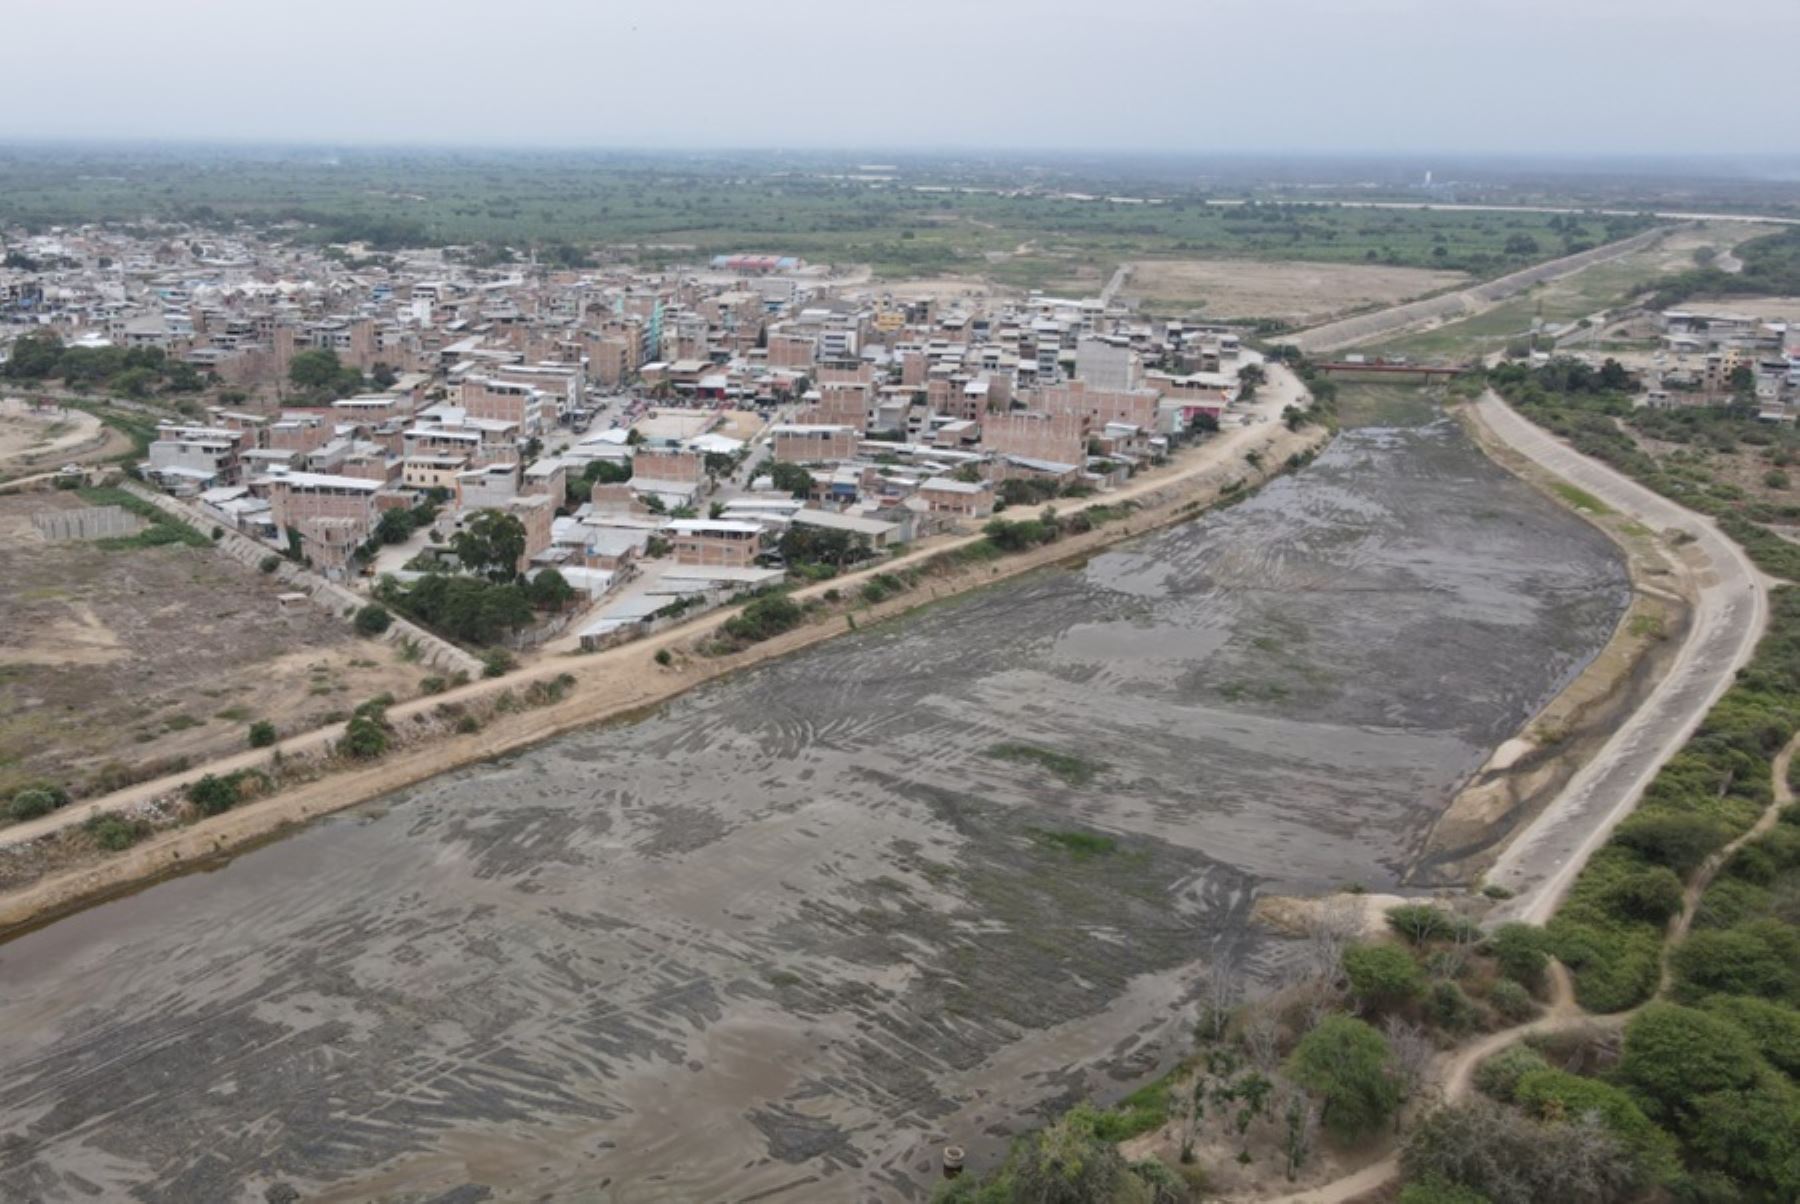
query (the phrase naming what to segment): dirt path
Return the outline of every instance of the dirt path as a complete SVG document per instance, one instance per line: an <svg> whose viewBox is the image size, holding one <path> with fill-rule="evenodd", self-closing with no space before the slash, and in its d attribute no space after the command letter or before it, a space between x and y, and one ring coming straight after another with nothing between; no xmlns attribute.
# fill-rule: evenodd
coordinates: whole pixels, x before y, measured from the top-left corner
<svg viewBox="0 0 1800 1204"><path fill-rule="evenodd" d="M447 704L490 703L497 695L570 674L576 683L560 703L497 717L473 734L430 739L399 749L371 766L339 770L203 822L166 830L123 853L40 879L0 897L0 932L52 916L269 836L293 824L413 785L451 769L500 756L580 727L626 716L709 682L836 636L851 628L835 619L811 623L730 656L702 658L688 653L737 611L732 607L594 655L546 658L504 677L397 704L388 713L397 727ZM858 610L855 621L863 626L943 598L1076 557L1177 520L1189 502L1216 496L1231 479L1253 482L1278 470L1288 453L1323 441L1321 430L1292 434L1276 418L1303 390L1286 370L1273 366L1251 415L1256 421L1222 433L1166 468L1148 473L1119 490L1064 505L1064 514L1135 499L1147 507L1118 522L925 585L882 605ZM322 758L343 733L340 724L293 736L272 748L242 752L62 809L44 818L0 829L0 853L109 812L127 811L181 790L205 774L265 767L275 752L286 758ZM860 583L879 573L890 573L984 538L978 534L937 542L873 567L794 591L803 602L833 589L853 597ZM1267 466L1260 473L1247 468L1244 455L1261 450ZM666 648L676 659L666 668L653 659Z"/></svg>

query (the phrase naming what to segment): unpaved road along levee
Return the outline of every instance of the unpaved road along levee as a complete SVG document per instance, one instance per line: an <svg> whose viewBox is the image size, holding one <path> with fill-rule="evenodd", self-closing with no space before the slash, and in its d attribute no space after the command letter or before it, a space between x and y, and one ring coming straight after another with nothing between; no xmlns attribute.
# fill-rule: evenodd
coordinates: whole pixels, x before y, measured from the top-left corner
<svg viewBox="0 0 1800 1204"><path fill-rule="evenodd" d="M682 1200L917 1198L946 1139L990 1162L1042 1104L1117 1096L1190 1048L1191 1003L1202 968L1229 953L1266 978L1285 954L1247 922L1257 894L1393 885L1457 784L1602 647L1629 595L1622 561L1603 535L1486 460L1453 422L1345 433L1317 462L1228 511L835 640L694 692L645 719L580 732L340 814L214 870L165 882L1 945L0 1199L255 1200L279 1180L310 1201L436 1198ZM1092 780L1070 780L994 750L1012 742L1082 759Z"/></svg>
<svg viewBox="0 0 1800 1204"><path fill-rule="evenodd" d="M1656 531L1681 530L1694 537L1688 550L1704 558L1689 639L1668 674L1646 701L1571 780L1563 793L1511 842L1488 873L1487 881L1516 892L1501 914L1534 923L1546 921L1589 856L1634 806L1656 771L1682 745L1750 657L1767 623L1766 581L1735 542L1720 533L1712 523L1561 442L1489 393L1476 404L1481 419L1496 435L1541 466Z"/></svg>
<svg viewBox="0 0 1800 1204"><path fill-rule="evenodd" d="M1332 352L1429 324L1477 314L1536 285L1571 275L1650 245L1665 235L1664 230L1654 230L1530 267L1468 288L1344 319L1304 331L1286 339L1312 355Z"/></svg>

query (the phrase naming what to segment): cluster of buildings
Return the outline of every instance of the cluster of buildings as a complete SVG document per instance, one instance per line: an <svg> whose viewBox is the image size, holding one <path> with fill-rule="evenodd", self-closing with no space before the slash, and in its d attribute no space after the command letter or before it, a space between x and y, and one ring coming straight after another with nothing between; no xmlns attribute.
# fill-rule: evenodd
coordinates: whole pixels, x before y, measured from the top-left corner
<svg viewBox="0 0 1800 1204"><path fill-rule="evenodd" d="M1150 320L1099 298L894 297L875 285L844 285L826 269L780 255L722 256L690 269L647 273L629 267L571 270L524 261L484 267L457 248L385 254L357 245L319 249L182 229L148 234L88 227L11 240L33 267L0 272L0 349L21 331L49 326L69 345L154 347L209 374L211 403L160 423L141 468L146 479L276 548L294 548L331 577L398 569L373 538L384 513L430 499L443 505L424 541L443 544L457 524L486 509L517 515L529 537L522 569L556 567L577 589L602 599L638 579L652 558L666 593L762 583L783 570L773 550L796 523L845 532L875 550L990 516L1023 479L1037 496L1114 485L1197 429L1214 429L1239 396L1238 367L1252 359L1231 329ZM346 397L295 384L289 368L307 351L328 351L365 381Z"/></svg>
<svg viewBox="0 0 1800 1204"><path fill-rule="evenodd" d="M1660 355L1646 378L1646 404L1658 409L1687 404L1714 404L1737 393L1746 376L1762 420L1792 423L1800 412L1800 331L1786 322L1730 312L1686 308L1664 311L1660 316Z"/></svg>

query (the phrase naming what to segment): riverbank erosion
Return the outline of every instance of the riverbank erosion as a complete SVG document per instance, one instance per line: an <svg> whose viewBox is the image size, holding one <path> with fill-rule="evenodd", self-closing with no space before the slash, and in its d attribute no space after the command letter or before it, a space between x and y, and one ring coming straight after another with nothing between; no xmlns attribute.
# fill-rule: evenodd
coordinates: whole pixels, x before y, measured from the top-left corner
<svg viewBox="0 0 1800 1204"><path fill-rule="evenodd" d="M19 1037L0 1053L0 1124L15 1136L0 1167L0 1193L53 1200L128 1193L147 1201L255 1197L279 1181L322 1201L489 1191L506 1200L618 1190L627 1198L916 1197L928 1188L939 1146L953 1140L979 1165L1045 1112L1085 1096L1111 1097L1185 1053L1198 981L1224 965L1255 985L1281 977L1290 948L1250 922L1260 893L1395 887L1455 786L1578 672L1615 626L1628 592L1622 565L1604 537L1489 463L1452 422L1413 427L1347 431L1310 465L1236 505L986 589L968 591L827 641L805 627L757 647L766 657L646 712L432 777L198 873L71 916L10 942L0 1022ZM713 670L689 633L669 678ZM562 702L516 717L538 725Z"/></svg>

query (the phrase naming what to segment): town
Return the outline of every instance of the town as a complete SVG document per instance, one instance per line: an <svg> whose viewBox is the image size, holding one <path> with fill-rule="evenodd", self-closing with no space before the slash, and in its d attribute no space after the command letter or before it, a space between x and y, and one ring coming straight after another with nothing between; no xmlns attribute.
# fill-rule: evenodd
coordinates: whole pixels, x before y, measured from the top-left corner
<svg viewBox="0 0 1800 1204"><path fill-rule="evenodd" d="M385 255L354 245L308 250L184 229L136 237L90 227L20 239L0 283L12 345L5 376L17 388L79 388L86 363L130 363L99 398L149 415L147 380L169 377L156 400L181 411L158 417L132 477L178 501L176 513L202 529L219 529L404 612L427 611L418 582L447 573L478 579L455 610L424 615L447 636L479 646L594 648L788 579L812 580L940 533L977 527L998 512L1103 492L1220 426L1240 423L1265 369L1231 326L1148 320L1105 298L893 296L876 283L842 284L829 268L767 253L720 256L681 272L575 271L530 263L481 268L454 249ZM512 604L475 606L483 589Z"/></svg>

